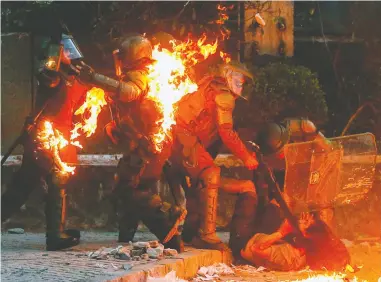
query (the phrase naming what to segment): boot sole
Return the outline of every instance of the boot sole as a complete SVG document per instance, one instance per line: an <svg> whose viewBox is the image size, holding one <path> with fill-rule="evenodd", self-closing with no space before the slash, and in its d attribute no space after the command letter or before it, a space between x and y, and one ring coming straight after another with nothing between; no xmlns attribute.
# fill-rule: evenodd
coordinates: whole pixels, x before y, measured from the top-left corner
<svg viewBox="0 0 381 282"><path fill-rule="evenodd" d="M178 227L181 222L185 220L187 214L187 210L184 210L175 223L171 229L168 233L166 237L164 238L163 243L164 244L166 243L173 238L173 236L177 234L178 232Z"/></svg>
<svg viewBox="0 0 381 282"><path fill-rule="evenodd" d="M211 243L205 241L198 237L194 237L191 242L191 246L192 246L198 249L206 249L222 251L227 252L231 252L230 248L224 243L223 242Z"/></svg>
<svg viewBox="0 0 381 282"><path fill-rule="evenodd" d="M73 247L79 245L80 241L78 240L74 240L76 241L73 241L65 243L60 243L63 245L57 244L58 245L51 244L53 245L47 244L46 249L48 251L58 251Z"/></svg>

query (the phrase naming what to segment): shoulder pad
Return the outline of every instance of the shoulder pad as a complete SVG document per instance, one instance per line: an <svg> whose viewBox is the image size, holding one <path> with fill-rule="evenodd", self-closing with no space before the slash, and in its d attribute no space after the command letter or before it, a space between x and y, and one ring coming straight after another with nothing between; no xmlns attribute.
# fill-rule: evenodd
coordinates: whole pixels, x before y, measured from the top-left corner
<svg viewBox="0 0 381 282"><path fill-rule="evenodd" d="M235 98L230 92L224 91L219 92L221 93L217 93L217 94L215 97L215 101L217 105L218 106L224 109L229 110L233 110L235 105Z"/></svg>
<svg viewBox="0 0 381 282"><path fill-rule="evenodd" d="M145 91L148 87L148 83L147 72L143 70L137 70L135 71L131 71L126 73L123 80L126 82L131 82L135 84L143 91Z"/></svg>

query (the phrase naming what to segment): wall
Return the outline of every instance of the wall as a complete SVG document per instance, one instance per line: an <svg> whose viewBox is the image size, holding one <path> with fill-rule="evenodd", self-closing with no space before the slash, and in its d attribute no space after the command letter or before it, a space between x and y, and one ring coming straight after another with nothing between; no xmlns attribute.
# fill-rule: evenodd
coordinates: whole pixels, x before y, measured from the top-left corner
<svg viewBox="0 0 381 282"><path fill-rule="evenodd" d="M279 46L283 41L285 45L285 56L293 56L294 52L294 9L292 1L265 1L261 2L257 1L247 1L245 4L245 22L244 26L245 48L245 58L251 57L254 42L257 42L258 51L260 55L268 54L267 55L279 56ZM255 13L259 13L266 23L266 24L263 28L253 29L253 24L255 24ZM286 27L284 31L280 31L277 27L277 18L283 18L285 22Z"/></svg>
<svg viewBox="0 0 381 282"><path fill-rule="evenodd" d="M1 150L2 154L8 149L20 133L24 123L25 118L30 112L32 103L31 86L31 72L30 39L27 34L2 34L1 39ZM17 148L16 152L20 153L23 149Z"/></svg>

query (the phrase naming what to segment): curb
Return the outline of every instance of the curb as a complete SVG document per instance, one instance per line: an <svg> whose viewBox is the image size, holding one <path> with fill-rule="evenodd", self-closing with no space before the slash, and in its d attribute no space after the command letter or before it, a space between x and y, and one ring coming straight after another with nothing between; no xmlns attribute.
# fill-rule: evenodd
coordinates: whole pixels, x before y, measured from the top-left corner
<svg viewBox="0 0 381 282"><path fill-rule="evenodd" d="M146 282L148 275L152 277L161 277L172 271L176 271L176 276L183 279L190 279L196 276L198 269L203 266L208 266L217 263L223 263L230 264L232 261L232 257L231 253L223 252L215 250L210 250L190 249L172 259L165 259L158 262L142 265L135 267L128 273L122 276L106 281L113 282Z"/></svg>

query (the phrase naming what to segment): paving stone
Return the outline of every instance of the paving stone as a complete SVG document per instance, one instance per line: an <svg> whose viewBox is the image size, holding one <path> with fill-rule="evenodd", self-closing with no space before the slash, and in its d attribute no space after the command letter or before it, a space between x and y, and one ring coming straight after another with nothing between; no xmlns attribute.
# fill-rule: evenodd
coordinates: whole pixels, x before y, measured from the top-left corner
<svg viewBox="0 0 381 282"><path fill-rule="evenodd" d="M101 247L116 247L123 244L116 242L117 232L82 232L80 245L64 251L50 252L45 251L45 234L39 233L11 234L3 233L1 245L1 281L29 282L42 281L46 282L52 281L145 281L148 274L152 276L162 276L174 269L182 277L190 278L194 276L201 265L222 261L223 257L219 251L196 250L187 248L185 253L170 259L149 261L143 260L129 262L126 268L126 261L110 258L106 260L89 259L86 252L97 250ZM157 240L154 235L148 232L137 232L135 241L152 241Z"/></svg>

